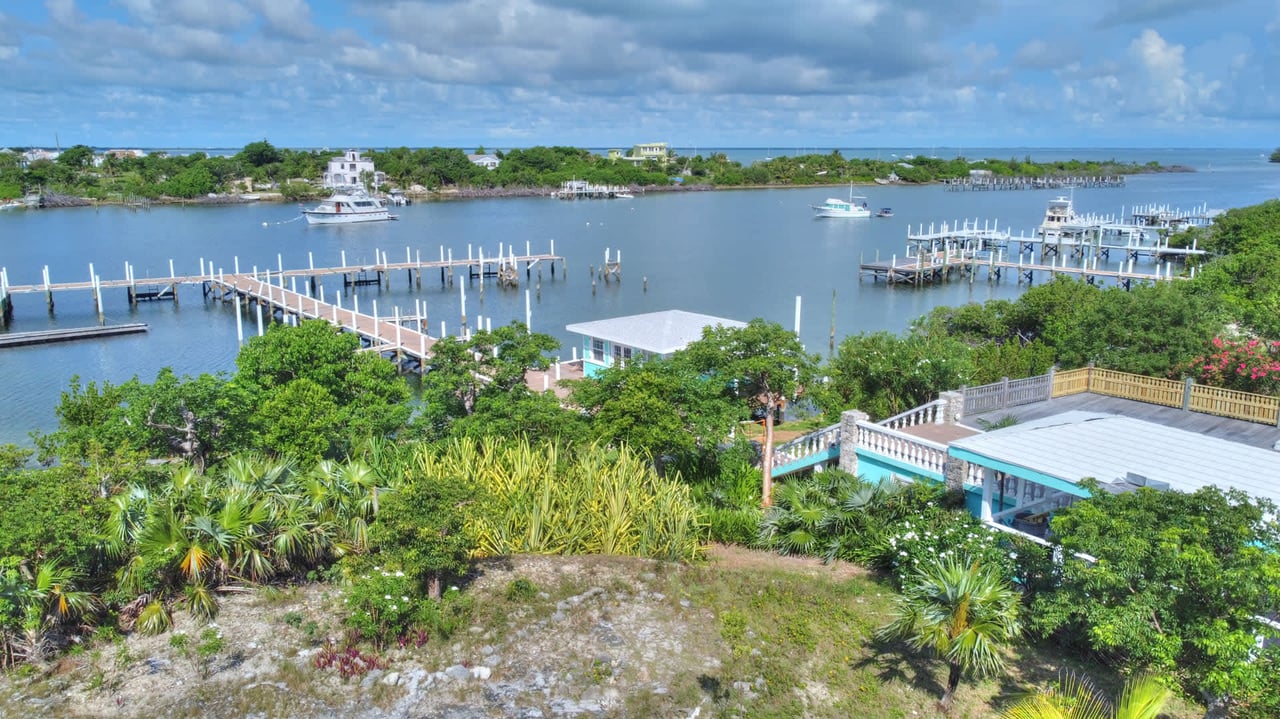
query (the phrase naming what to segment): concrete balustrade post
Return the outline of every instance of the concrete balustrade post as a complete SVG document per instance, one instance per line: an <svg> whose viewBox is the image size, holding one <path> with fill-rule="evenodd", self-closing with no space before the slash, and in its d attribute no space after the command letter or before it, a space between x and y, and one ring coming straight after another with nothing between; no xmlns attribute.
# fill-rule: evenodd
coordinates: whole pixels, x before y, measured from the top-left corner
<svg viewBox="0 0 1280 719"><path fill-rule="evenodd" d="M858 421L869 421L869 414L858 410L846 410L841 414L840 427L840 440L839 469L853 475L857 475L858 460L856 452L858 447Z"/></svg>

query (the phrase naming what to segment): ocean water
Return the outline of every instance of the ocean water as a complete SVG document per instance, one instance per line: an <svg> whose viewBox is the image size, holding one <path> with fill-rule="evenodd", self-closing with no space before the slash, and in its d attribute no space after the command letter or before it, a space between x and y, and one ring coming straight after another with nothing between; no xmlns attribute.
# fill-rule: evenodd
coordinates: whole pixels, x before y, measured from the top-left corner
<svg viewBox="0 0 1280 719"><path fill-rule="evenodd" d="M497 255L499 242L518 253L554 251L566 257L567 271L553 280L547 270L515 290L471 283L465 288L468 319L484 316L496 325L524 319L527 290L534 329L560 338L565 359L580 340L565 331L566 324L655 310L682 309L742 320L761 317L793 327L798 297L801 305L800 337L810 351L826 354L831 337L876 330L900 331L933 306L1016 296L1023 288L1008 278L1001 282L952 283L930 288L890 287L857 278L860 259L904 254L907 228L967 220L994 223L1015 233L1033 230L1056 191L946 192L940 187L874 186L860 189L873 207L893 207L894 217L857 220L815 220L808 206L844 192L832 187L652 193L629 200L561 201L542 197L427 202L397 209L401 221L341 227L310 227L300 220L297 205L264 203L224 207L86 208L0 213L0 262L12 285L38 284L47 265L53 282L87 280L91 266L102 279L124 278L124 262L132 263L136 277L168 277L170 260L177 275L197 274L203 261L223 270L337 265L344 253L349 264L371 263L383 252L393 261L438 258L442 249L457 258L472 252ZM232 307L204 299L198 287L183 287L178 301L128 305L124 290L109 290L103 299L106 323L145 322L151 329L144 335L0 350L0 442L29 443L28 433L56 427L55 406L71 378L118 383L135 376L150 382L163 366L182 374L232 371L238 345ZM1280 166L1249 150L992 149L971 156L1104 159L1191 165L1197 172L1131 176L1125 188L1075 190L1076 211L1118 215L1139 204L1218 208L1240 207L1280 196ZM394 274L389 289L359 288L360 309L368 313L376 301L380 315L409 314L425 303L430 333L457 333L461 308L460 286L442 287L438 274L424 273L421 289ZM16 296L12 332L97 324L89 292L61 292L51 316L41 293ZM602 265L606 251L622 254L622 281L592 283L590 268ZM841 150L847 156L865 152L956 154L957 149L905 148L894 150ZM781 154L777 149L734 150L733 159L750 160L750 152ZM320 279L328 298L341 289L334 278ZM245 332L257 332L254 319L246 316Z"/></svg>

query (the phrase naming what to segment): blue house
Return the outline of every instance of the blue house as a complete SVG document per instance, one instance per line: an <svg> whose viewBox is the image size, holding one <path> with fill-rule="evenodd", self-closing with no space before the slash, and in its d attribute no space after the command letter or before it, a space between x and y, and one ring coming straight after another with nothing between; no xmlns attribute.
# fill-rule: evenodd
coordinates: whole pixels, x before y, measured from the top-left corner
<svg viewBox="0 0 1280 719"><path fill-rule="evenodd" d="M746 323L707 315L677 310L669 310L566 325L567 331L584 336L581 344L584 376L594 377L606 368L635 359L651 357L668 357L702 336L704 328L717 326L732 327L745 327Z"/></svg>

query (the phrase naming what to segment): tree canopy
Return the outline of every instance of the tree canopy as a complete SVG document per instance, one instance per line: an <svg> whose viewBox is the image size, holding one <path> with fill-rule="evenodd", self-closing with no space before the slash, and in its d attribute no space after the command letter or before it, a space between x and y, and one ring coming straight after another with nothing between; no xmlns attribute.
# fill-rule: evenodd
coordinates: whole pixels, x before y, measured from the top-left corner
<svg viewBox="0 0 1280 719"><path fill-rule="evenodd" d="M1065 552L1059 588L1036 596L1032 605L1033 624L1042 632L1084 645L1126 664L1180 677L1185 686L1209 696L1230 696L1248 685L1257 636L1267 630L1254 619L1280 609L1280 540L1274 506L1234 490L1226 493L1210 485L1193 493L1147 489L1116 495L1098 489L1093 497L1056 512L1051 524L1055 542Z"/></svg>

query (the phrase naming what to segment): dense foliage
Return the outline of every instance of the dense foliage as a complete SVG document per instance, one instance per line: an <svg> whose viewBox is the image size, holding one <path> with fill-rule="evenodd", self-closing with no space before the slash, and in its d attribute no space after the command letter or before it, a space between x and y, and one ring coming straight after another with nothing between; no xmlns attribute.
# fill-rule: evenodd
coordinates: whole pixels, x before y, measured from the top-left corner
<svg viewBox="0 0 1280 719"><path fill-rule="evenodd" d="M1055 543L1065 551L1059 582L1053 591L1038 593L1033 602L1034 625L1039 631L1104 654L1127 665L1148 668L1179 678L1186 687L1212 697L1229 697L1256 687L1257 676L1251 664L1258 636L1265 628L1254 619L1280 610L1280 529L1275 520L1275 507L1237 491L1225 492L1211 486L1192 493L1164 492L1148 489L1117 495L1097 490L1092 498L1056 512L1052 522Z"/></svg>
<svg viewBox="0 0 1280 719"><path fill-rule="evenodd" d="M1157 164L1085 161L1032 162L1030 157L1018 160L918 157L906 159L844 158L838 151L772 158L745 166L720 154L681 156L671 151L665 163L653 158L639 163L597 155L583 148L535 146L494 152L502 162L492 171L471 162L462 148L389 148L365 153L392 184L405 189L419 187L434 190L466 188L553 188L574 179L602 185L663 186L679 182L721 186L764 185L813 185L860 182L896 175L901 182L916 183L968 177L971 169L987 170L996 176L1109 175L1161 170ZM209 156L201 152L181 156L158 152L136 157L116 152L95 159L92 149L81 144L65 150L56 160L37 160L24 166L18 153L0 153L0 199L46 188L95 199L170 198L192 199L214 192L233 192L275 188L291 201L316 195L316 185L334 152L277 148L264 140L249 143L232 156Z"/></svg>

